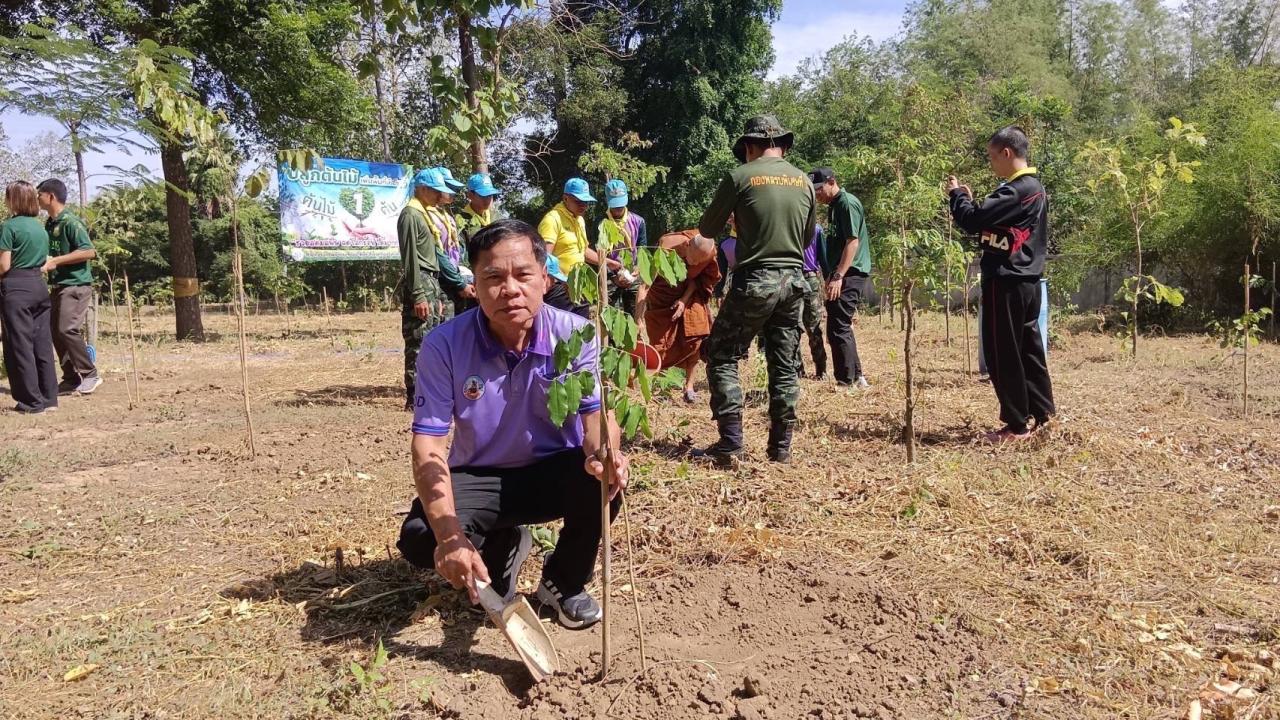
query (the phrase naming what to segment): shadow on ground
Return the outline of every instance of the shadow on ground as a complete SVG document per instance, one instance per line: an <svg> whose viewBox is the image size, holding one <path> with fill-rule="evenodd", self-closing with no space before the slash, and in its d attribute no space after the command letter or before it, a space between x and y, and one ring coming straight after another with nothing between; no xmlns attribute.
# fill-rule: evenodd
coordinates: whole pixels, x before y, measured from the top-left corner
<svg viewBox="0 0 1280 720"><path fill-rule="evenodd" d="M401 386L389 385L332 385L314 390L296 390L293 398L280 401L281 405L292 407L315 406L341 406L366 405L389 399L403 402L405 389Z"/></svg>
<svg viewBox="0 0 1280 720"><path fill-rule="evenodd" d="M220 591L223 597L259 601L278 600L300 608L307 618L300 634L304 642L322 644L357 641L372 649L380 640L389 655L437 663L457 674L479 671L498 676L513 695L522 696L533 684L522 662L478 650L477 630L488 621L483 612L470 604L465 594L448 587L432 572L418 570L400 558L369 560L347 565L340 571L308 561L292 570L267 577L238 582ZM444 635L440 644L430 645L400 638L415 622L437 621Z"/></svg>

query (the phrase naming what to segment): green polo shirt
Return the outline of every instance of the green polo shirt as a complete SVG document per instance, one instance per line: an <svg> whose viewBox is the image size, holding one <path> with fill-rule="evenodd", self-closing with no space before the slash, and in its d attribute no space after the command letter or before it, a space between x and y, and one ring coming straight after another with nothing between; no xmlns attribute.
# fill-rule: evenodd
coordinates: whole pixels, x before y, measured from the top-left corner
<svg viewBox="0 0 1280 720"><path fill-rule="evenodd" d="M16 216L0 224L0 251L11 251L11 269L39 269L44 265L48 257L49 237L45 229L37 218L28 216Z"/></svg>
<svg viewBox="0 0 1280 720"><path fill-rule="evenodd" d="M822 241L825 247L821 248L820 257L821 263L827 275L837 269L844 250L845 242L850 238L858 238L859 244L850 268L868 276L871 271L870 239L863 206L858 198L842 188L829 207L829 219L827 230Z"/></svg>
<svg viewBox="0 0 1280 720"><path fill-rule="evenodd" d="M80 250L93 248L87 228L82 220L65 207L56 217L51 217L46 223L45 228L48 232L50 255L57 257ZM89 261L57 266L50 279L55 286L78 286L89 285L93 282Z"/></svg>
<svg viewBox="0 0 1280 720"><path fill-rule="evenodd" d="M712 201L699 222L699 234L711 238L720 237L730 214L734 216L737 238L735 271L759 267L784 268L801 268L803 263L803 249L814 232L816 220L816 202L813 189L807 175L782 158L763 157L737 167L724 177Z"/></svg>

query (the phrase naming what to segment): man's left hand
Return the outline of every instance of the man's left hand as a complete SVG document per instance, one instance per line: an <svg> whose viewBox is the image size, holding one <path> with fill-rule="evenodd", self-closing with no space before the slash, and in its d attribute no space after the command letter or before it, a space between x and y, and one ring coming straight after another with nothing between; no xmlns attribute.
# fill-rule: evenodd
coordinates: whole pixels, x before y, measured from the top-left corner
<svg viewBox="0 0 1280 720"><path fill-rule="evenodd" d="M42 267L42 272L47 273L45 274L52 272L57 266L55 262L50 257Z"/></svg>
<svg viewBox="0 0 1280 720"><path fill-rule="evenodd" d="M837 278L827 282L825 290L826 290L826 300L833 302L839 299L842 289L842 279Z"/></svg>
<svg viewBox="0 0 1280 720"><path fill-rule="evenodd" d="M619 450L614 450L612 456L614 470L609 495L611 501L620 491L626 488L629 480L629 459ZM603 480L605 469L601 460L593 454L587 458L585 465L587 472L599 480Z"/></svg>

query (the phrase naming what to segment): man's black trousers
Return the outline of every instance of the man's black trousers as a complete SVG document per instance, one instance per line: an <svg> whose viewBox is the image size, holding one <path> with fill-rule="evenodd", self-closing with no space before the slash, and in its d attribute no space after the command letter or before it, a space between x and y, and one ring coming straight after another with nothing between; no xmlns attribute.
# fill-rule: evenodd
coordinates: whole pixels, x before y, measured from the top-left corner
<svg viewBox="0 0 1280 720"><path fill-rule="evenodd" d="M581 592L591 577L601 537L601 483L585 470L583 449L559 452L525 467L511 468L458 467L450 470L457 518L468 538L483 558L492 580L503 575L508 557L518 538L518 526L564 519L555 551L546 559L542 575L567 597ZM437 542L427 521L420 499L415 498L410 512L403 524L397 545L406 559L417 567L433 568ZM622 500L614 498L611 517L615 516Z"/></svg>
<svg viewBox="0 0 1280 720"><path fill-rule="evenodd" d="M870 284L869 276L852 271L843 278L840 296L835 301L826 301L827 323L827 336L831 349L832 363L836 381L841 384L852 384L863 372L852 327L854 315L868 293Z"/></svg>
<svg viewBox="0 0 1280 720"><path fill-rule="evenodd" d="M52 305L45 278L39 269L11 269L0 281L0 303L3 307L4 336L3 359L12 396L23 409L37 410L58 405L58 383L51 328Z"/></svg>
<svg viewBox="0 0 1280 720"><path fill-rule="evenodd" d="M1013 431L1025 431L1031 418L1044 423L1055 411L1052 389L1042 338L1038 326L1041 298L1039 277L1026 279L1004 278L984 278L982 282L983 324L982 342L990 377L1000 404L1000 419Z"/></svg>

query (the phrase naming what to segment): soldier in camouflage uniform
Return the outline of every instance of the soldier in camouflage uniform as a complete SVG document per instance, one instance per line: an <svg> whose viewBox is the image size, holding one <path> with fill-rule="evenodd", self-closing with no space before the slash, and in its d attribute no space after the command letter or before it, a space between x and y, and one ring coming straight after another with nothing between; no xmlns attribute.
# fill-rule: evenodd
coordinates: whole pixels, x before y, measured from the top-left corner
<svg viewBox="0 0 1280 720"><path fill-rule="evenodd" d="M706 347L712 411L721 439L699 454L719 463L731 463L743 454L742 419L743 399L737 363L747 355L752 339L762 333L766 341L771 421L768 442L768 458L777 462L788 462L798 394L798 353L804 297L809 288L803 272L804 246L816 229L816 199L807 175L783 159L794 138L772 115L749 119L733 150L742 165L726 175L700 221L698 242L709 252L715 251L712 239L720 234L732 213L737 231L736 260L731 283Z"/></svg>
<svg viewBox="0 0 1280 720"><path fill-rule="evenodd" d="M397 223L397 232L402 263L402 275L399 288L402 302L402 334L405 343L404 356L404 378L406 393L405 410L413 410L415 397L417 360L423 337L444 320L445 296L439 281L439 269L436 238L429 225L427 209L437 206L445 196L451 192L442 175L435 168L418 171L413 180L413 196L402 210Z"/></svg>

